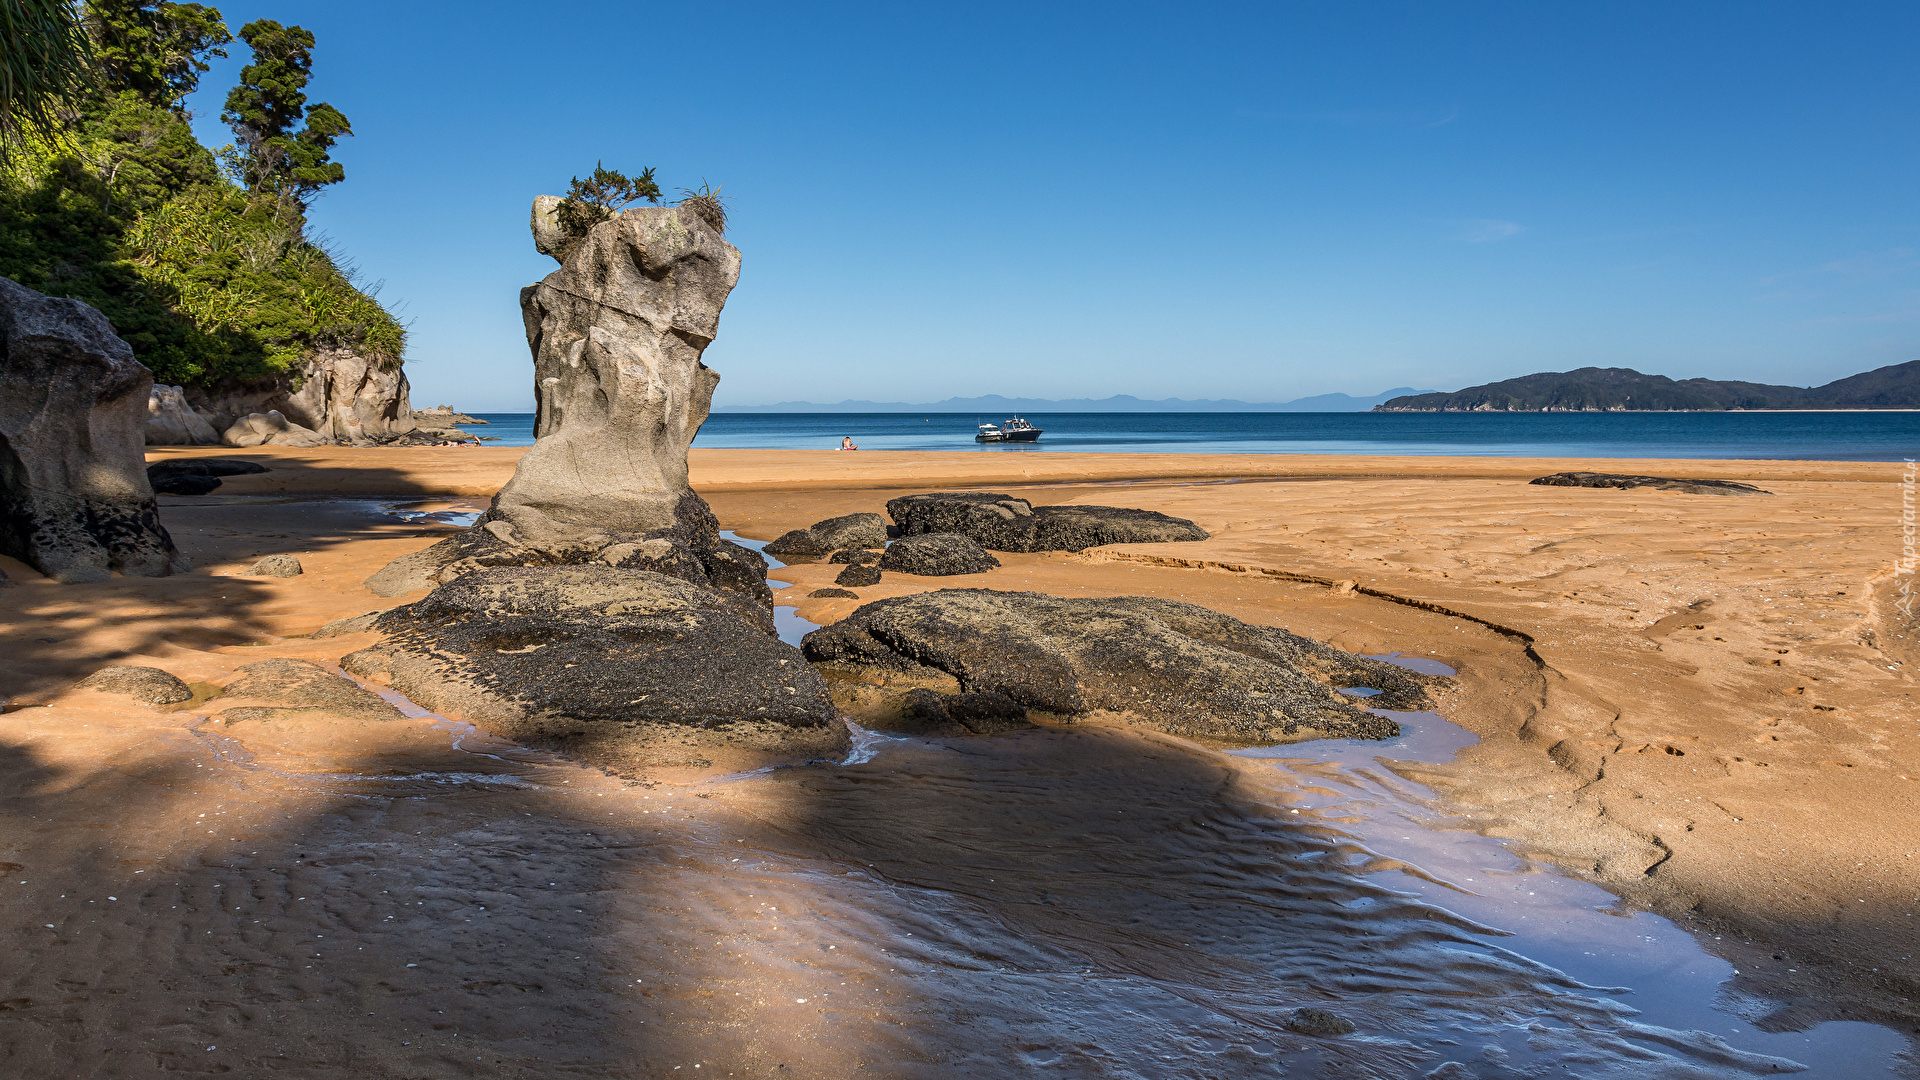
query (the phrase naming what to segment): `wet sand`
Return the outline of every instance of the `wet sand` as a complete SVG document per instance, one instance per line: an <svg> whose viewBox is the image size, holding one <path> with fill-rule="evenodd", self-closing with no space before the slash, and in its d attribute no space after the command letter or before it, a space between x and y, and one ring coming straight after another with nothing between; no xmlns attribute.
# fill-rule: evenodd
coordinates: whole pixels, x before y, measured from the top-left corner
<svg viewBox="0 0 1920 1080"><path fill-rule="evenodd" d="M727 784L690 770L631 784L422 719L323 730L213 729L200 702L161 712L69 686L105 662L151 664L208 687L266 655L335 660L370 638L299 638L331 619L391 605L358 585L383 563L447 532L345 497L451 496L477 507L510 473L518 449L246 450L276 472L234 479L208 499L163 499L163 519L200 570L181 578L57 587L0 558L18 588L0 591L3 807L11 825L1 901L19 938L0 990L0 1058L23 1075L144 1075L158 1068L306 1076L608 1075L724 1074L949 1076L1068 1067L1076 1075L1250 1076L1284 1062L1334 1075L1423 1076L1447 1055L1433 1033L1492 1038L1502 1009L1550 1017L1578 1035L1555 1061L1593 1052L1639 1076L1669 1068L1612 1047L1624 1021L1591 996L1461 945L1473 928L1371 881L1345 842L1276 816L1265 769L1138 729L1085 726L1009 737L897 743L869 765L787 770ZM1212 541L1003 558L1002 570L958 580L889 577L862 599L945 585L1180 597L1365 652L1431 656L1461 671L1442 712L1480 738L1448 765L1398 766L1459 820L1678 921L1740 970L1731 987L1764 1029L1868 1018L1914 1031L1916 760L1913 626L1891 604L1899 470L1883 464L1147 455L864 454L696 450L693 479L727 527L758 539L913 490L976 485L1034 499L1141 506L1196 519ZM1526 486L1532 475L1629 466L1632 472L1748 480L1777 493L1751 499ZM1337 1045L1284 1029L1291 1008L1319 1002L1353 1016L1371 1041ZM837 566L783 568L780 602L827 623L856 603L805 599ZM260 554L297 554L308 573L289 580L232 577ZM1443 1003L1433 981L1475 988ZM1336 860L1308 871L1315 844Z"/></svg>

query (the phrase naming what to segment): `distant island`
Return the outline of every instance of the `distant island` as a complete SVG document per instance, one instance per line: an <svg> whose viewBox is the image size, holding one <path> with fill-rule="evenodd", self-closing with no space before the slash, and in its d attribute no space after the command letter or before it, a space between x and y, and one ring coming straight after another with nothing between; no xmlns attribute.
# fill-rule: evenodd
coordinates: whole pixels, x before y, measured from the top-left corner
<svg viewBox="0 0 1920 1080"><path fill-rule="evenodd" d="M1061 400L1005 397L1000 395L946 399L940 402L919 404L847 400L834 404L793 401L758 406L715 406L715 413L980 413L984 414L1146 412L1365 412L1391 399L1424 393L1409 387L1400 387L1367 397L1355 397L1340 393L1312 396L1279 403L1252 403L1236 400L1193 400L1175 399L1145 400L1125 394L1102 399L1073 399Z"/></svg>
<svg viewBox="0 0 1920 1080"><path fill-rule="evenodd" d="M1568 372L1540 373L1445 393L1437 392L1395 397L1373 407L1374 412L1657 411L1862 410L1920 409L1920 361L1911 361L1862 373L1813 388L1703 379L1677 380L1624 368L1587 367Z"/></svg>

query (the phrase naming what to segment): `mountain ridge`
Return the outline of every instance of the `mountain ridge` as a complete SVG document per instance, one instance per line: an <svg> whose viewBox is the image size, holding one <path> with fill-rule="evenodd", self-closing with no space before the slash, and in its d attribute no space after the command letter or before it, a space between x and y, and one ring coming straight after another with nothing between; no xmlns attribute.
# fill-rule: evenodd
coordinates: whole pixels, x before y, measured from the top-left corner
<svg viewBox="0 0 1920 1080"><path fill-rule="evenodd" d="M1586 367L1566 372L1543 372L1462 389L1396 397L1373 407L1374 412L1661 411L1750 411L1920 409L1920 359L1853 375L1816 387L1799 387L1701 378L1678 380L1625 368Z"/></svg>

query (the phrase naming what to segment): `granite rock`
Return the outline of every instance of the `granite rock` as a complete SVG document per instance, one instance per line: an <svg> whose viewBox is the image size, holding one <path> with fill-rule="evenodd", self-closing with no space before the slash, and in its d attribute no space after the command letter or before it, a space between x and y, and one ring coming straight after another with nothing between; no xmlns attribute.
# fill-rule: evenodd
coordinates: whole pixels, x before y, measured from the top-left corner
<svg viewBox="0 0 1920 1080"><path fill-rule="evenodd" d="M956 533L968 536L987 549L1011 552L1076 551L1107 544L1206 540L1210 535L1191 521L1145 510L1074 504L1034 507L1025 500L1002 494L971 492L940 492L898 497L886 503L888 512L905 536L933 533Z"/></svg>
<svg viewBox="0 0 1920 1080"><path fill-rule="evenodd" d="M170 673L156 668L140 666L109 666L99 669L78 683L77 687L103 692L128 695L151 706L174 704L190 700L194 694L186 683Z"/></svg>
<svg viewBox="0 0 1920 1080"><path fill-rule="evenodd" d="M156 384L150 390L147 414L143 427L143 440L146 445L214 445L220 443L220 435L209 422L189 405L182 387Z"/></svg>
<svg viewBox="0 0 1920 1080"><path fill-rule="evenodd" d="M1148 597L1066 599L1035 593L958 589L867 602L845 620L806 635L802 650L835 684L851 684L868 698L865 712L850 709L862 723L905 707L898 699L912 688L1002 695L1025 709L1065 719L1110 714L1175 734L1247 745L1264 745L1317 737L1388 738L1399 734L1397 723L1349 704L1336 688L1367 686L1383 691L1368 704L1401 711L1430 707L1426 687L1434 680L1274 628L1251 625L1197 605Z"/></svg>
<svg viewBox="0 0 1920 1080"><path fill-rule="evenodd" d="M1704 479L1681 479L1622 474L1607 474L1587 472L1563 472L1534 479L1529 484L1547 486L1628 489L1641 487L1693 494L1739 496L1773 494L1756 486L1732 481Z"/></svg>
<svg viewBox="0 0 1920 1080"><path fill-rule="evenodd" d="M284 578L300 576L305 572L297 557L290 554L280 553L263 557L246 570L242 572L242 576Z"/></svg>
<svg viewBox="0 0 1920 1080"><path fill-rule="evenodd" d="M865 587L879 584L882 578L882 572L877 566L865 564L850 564L836 576L834 584L845 587Z"/></svg>
<svg viewBox="0 0 1920 1080"><path fill-rule="evenodd" d="M0 277L0 553L20 559L51 578L64 583L105 581L115 571L138 576L164 576L190 568L161 524L144 465L144 428L153 377L99 311L77 300L47 297Z"/></svg>
<svg viewBox="0 0 1920 1080"><path fill-rule="evenodd" d="M249 447L267 445L301 447L313 447L327 445L327 440L314 431L291 422L277 409L261 413L253 413L242 417L224 431L221 440L226 445L237 447Z"/></svg>

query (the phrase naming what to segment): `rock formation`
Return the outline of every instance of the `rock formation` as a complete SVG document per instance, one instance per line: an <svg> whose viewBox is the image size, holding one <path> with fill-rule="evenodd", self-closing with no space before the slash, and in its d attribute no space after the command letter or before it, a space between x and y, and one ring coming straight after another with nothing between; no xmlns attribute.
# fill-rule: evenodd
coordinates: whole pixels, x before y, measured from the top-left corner
<svg viewBox="0 0 1920 1080"><path fill-rule="evenodd" d="M541 229L536 206L536 240L542 250L564 255L561 268L522 292L522 308L536 371L536 441L477 526L396 561L367 580L368 588L387 597L430 588L428 597L337 632L377 631L384 640L343 660L350 671L384 679L428 707L449 709L504 736L622 769L689 763L731 751L812 755L837 752L848 743L820 681L796 650L776 638L764 557L721 537L711 510L687 485L687 448L705 417L718 376L700 362L739 270L739 253L690 209L631 209L558 246Z"/></svg>
<svg viewBox="0 0 1920 1080"><path fill-rule="evenodd" d="M150 484L156 493L196 496L210 493L221 485L221 477L265 473L271 470L255 462L243 459L223 458L185 458L153 463L145 469Z"/></svg>
<svg viewBox="0 0 1920 1080"><path fill-rule="evenodd" d="M222 433L251 415L277 412L291 425L311 432L320 444L377 445L414 430L416 424L410 403L408 379L399 364L367 357L347 348L326 348L309 355L297 372L289 372L252 382L209 388L188 386L183 392L193 411ZM232 445L259 445L255 443L228 443Z"/></svg>
<svg viewBox="0 0 1920 1080"><path fill-rule="evenodd" d="M1723 480L1662 478L1649 476L1582 472L1564 472L1533 479L1531 485L1626 489L1643 487L1694 494L1747 496L1772 494L1753 485Z"/></svg>
<svg viewBox="0 0 1920 1080"><path fill-rule="evenodd" d="M1011 552L1076 551L1105 544L1207 540L1209 534L1191 521L1145 510L1073 504L1034 507L1025 500L1002 494L971 492L939 492L890 499L886 509L905 536L927 533L957 533L969 537L987 549Z"/></svg>
<svg viewBox="0 0 1920 1080"><path fill-rule="evenodd" d="M326 445L328 441L316 432L291 422L279 410L271 410L265 413L253 413L241 418L224 431L221 441L228 446L249 447L264 445L307 447Z"/></svg>
<svg viewBox="0 0 1920 1080"><path fill-rule="evenodd" d="M1397 723L1353 706L1337 690L1369 686L1381 691L1368 704L1391 709L1426 709L1428 677L1347 653L1277 628L1250 625L1197 605L1153 598L1063 599L1035 593L967 589L930 592L868 603L842 622L814 631L803 640L803 652L828 677L835 702L868 727L896 727L910 706L927 715L929 703L906 700L915 688L946 694L996 694L1027 710L1067 719L1099 715L1131 719L1173 734L1256 746L1319 737L1389 738L1399 733ZM979 703L968 701L946 710L963 714Z"/></svg>
<svg viewBox="0 0 1920 1080"><path fill-rule="evenodd" d="M978 573L1000 567L1001 563L971 538L957 533L925 533L901 538L890 545L877 564L881 569L922 576L948 576Z"/></svg>
<svg viewBox="0 0 1920 1080"><path fill-rule="evenodd" d="M888 541L888 528L880 514L867 512L846 515L817 522L806 529L792 530L764 546L767 552L780 557L817 558L839 549L875 549L885 547Z"/></svg>
<svg viewBox="0 0 1920 1080"><path fill-rule="evenodd" d="M11 555L62 582L106 581L112 571L144 576L164 576L189 566L159 522L152 490L144 470L144 434L152 377L97 310L77 300L50 298L0 277L0 553Z"/></svg>
<svg viewBox="0 0 1920 1080"><path fill-rule="evenodd" d="M241 572L241 576L288 578L304 575L303 566L295 556L283 553L264 556L246 570Z"/></svg>
<svg viewBox="0 0 1920 1080"><path fill-rule="evenodd" d="M220 435L208 420L190 407L181 387L155 384L151 389L143 432L145 445L214 445L220 442Z"/></svg>
<svg viewBox="0 0 1920 1080"><path fill-rule="evenodd" d="M194 692L176 676L156 668L140 666L108 666L98 670L75 685L80 688L126 695L156 707L191 700Z"/></svg>
<svg viewBox="0 0 1920 1080"><path fill-rule="evenodd" d="M696 763L717 746L772 753L813 755L841 753L849 740L819 678L797 651L748 621L720 593L659 574L604 566L508 567L466 573L422 600L378 616L373 627L388 635L380 644L342 659L348 671L389 682L428 709L448 710L499 735L618 769Z"/></svg>
<svg viewBox="0 0 1920 1080"><path fill-rule="evenodd" d="M834 584L845 587L866 587L879 584L882 579L882 572L877 566L865 564L850 564L836 576Z"/></svg>

